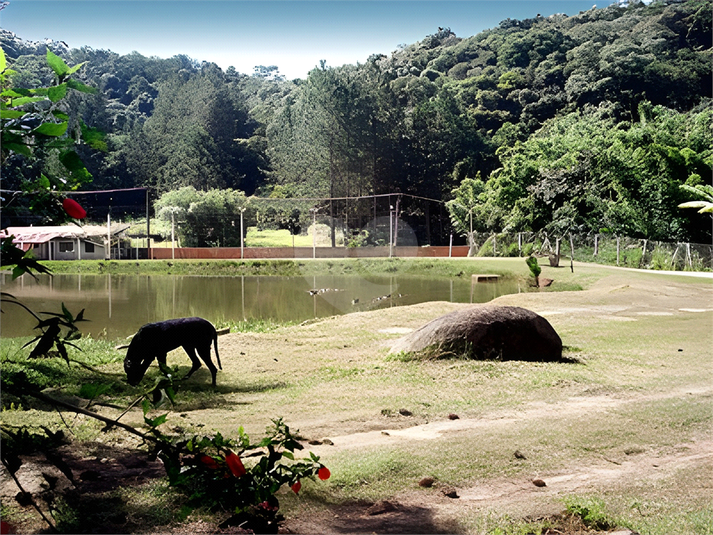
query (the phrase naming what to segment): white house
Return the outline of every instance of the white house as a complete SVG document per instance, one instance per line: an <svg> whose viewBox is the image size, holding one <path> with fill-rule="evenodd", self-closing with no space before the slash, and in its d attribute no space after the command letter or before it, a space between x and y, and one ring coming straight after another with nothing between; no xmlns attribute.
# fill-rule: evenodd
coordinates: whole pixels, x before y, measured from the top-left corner
<svg viewBox="0 0 713 535"><path fill-rule="evenodd" d="M112 225L108 232L107 227L90 225L84 226L68 225L64 226L10 227L0 231L0 237L14 236L13 243L25 251L33 249L35 258L41 260L70 260L93 259L109 259L110 250L107 244L109 234L112 240L129 228L129 225Z"/></svg>

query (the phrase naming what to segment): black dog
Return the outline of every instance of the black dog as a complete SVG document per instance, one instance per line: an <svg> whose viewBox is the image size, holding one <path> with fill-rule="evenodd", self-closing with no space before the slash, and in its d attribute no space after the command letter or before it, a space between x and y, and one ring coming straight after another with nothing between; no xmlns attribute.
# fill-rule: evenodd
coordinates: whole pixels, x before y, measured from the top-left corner
<svg viewBox="0 0 713 535"><path fill-rule="evenodd" d="M202 364L196 355L196 350L212 374L212 383L215 387L217 371L210 358L211 343L214 344L218 366L222 369L218 352L217 339L217 332L213 325L206 320L198 317L169 320L145 325L141 327L131 341L124 362L124 367L129 384L136 385L141 381L154 358L158 358L159 362L165 364L168 352L182 346L192 361L192 367L186 377L190 377Z"/></svg>

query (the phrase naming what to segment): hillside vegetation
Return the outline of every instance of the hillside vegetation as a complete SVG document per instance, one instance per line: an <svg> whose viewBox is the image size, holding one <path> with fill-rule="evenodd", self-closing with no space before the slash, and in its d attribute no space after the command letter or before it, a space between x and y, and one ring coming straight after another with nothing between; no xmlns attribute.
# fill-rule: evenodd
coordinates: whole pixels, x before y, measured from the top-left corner
<svg viewBox="0 0 713 535"><path fill-rule="evenodd" d="M49 85L53 75L43 60L47 45L70 64L87 62L80 72L84 82L100 89L96 95L71 95L75 118L106 132L106 151L81 154L94 178L92 189L149 187L154 198L184 186L198 190L231 189L264 197L347 197L399 192L447 202L466 177L477 184L473 207L476 230L487 231L611 232L652 239L710 242L710 217L676 208L693 197L679 185L711 185L713 135L711 131L711 21L713 9L710 0L688 0L596 8L570 16L559 14L524 20L504 20L497 27L462 39L446 28L386 55L373 55L363 64L332 67L323 63L303 79L286 81L275 68L258 66L251 76L184 56L162 59L83 48L70 50L61 43L29 43L6 31L0 31L0 42L16 72L12 82L18 87ZM3 163L3 188L20 190L53 163L50 157L31 167L18 155ZM364 222L377 210L367 203L331 207L329 214ZM403 217L437 218L438 207L403 202ZM21 201L2 213L6 222L23 215ZM434 229L428 230L431 243L446 240L449 230ZM301 207L289 217L305 226L310 211Z"/></svg>

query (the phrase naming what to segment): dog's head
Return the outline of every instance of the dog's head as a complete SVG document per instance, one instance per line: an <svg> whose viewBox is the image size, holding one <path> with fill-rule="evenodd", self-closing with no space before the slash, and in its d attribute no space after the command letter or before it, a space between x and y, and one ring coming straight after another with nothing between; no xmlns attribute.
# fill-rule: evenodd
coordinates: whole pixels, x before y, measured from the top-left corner
<svg viewBox="0 0 713 535"><path fill-rule="evenodd" d="M142 342L143 327L133 338L129 346L124 362L124 369L127 375L127 381L130 385L135 386L139 384L143 378L148 368L155 357L154 352L149 351Z"/></svg>

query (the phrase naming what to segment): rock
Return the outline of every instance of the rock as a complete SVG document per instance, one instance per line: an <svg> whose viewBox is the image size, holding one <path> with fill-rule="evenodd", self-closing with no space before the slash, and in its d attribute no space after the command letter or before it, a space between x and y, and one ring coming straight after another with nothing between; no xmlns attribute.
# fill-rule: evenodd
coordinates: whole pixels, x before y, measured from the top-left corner
<svg viewBox="0 0 713 535"><path fill-rule="evenodd" d="M404 416L412 416L412 412L406 409L403 409L403 408L399 410L399 414L400 414Z"/></svg>
<svg viewBox="0 0 713 535"><path fill-rule="evenodd" d="M366 513L371 516L379 515L397 510L396 509L396 505L392 502L385 500L377 502L367 509Z"/></svg>
<svg viewBox="0 0 713 535"><path fill-rule="evenodd" d="M418 485L425 488L429 488L433 486L435 479L432 477L428 476L423 478L418 482Z"/></svg>
<svg viewBox="0 0 713 535"><path fill-rule="evenodd" d="M446 487L441 491L443 495L449 498L455 499L459 498L459 496L455 488L451 487Z"/></svg>
<svg viewBox="0 0 713 535"><path fill-rule="evenodd" d="M449 419L451 420L455 420L459 419L459 417L458 415L454 413L450 413L448 416Z"/></svg>
<svg viewBox="0 0 713 535"><path fill-rule="evenodd" d="M47 491L62 492L68 489L74 488L72 482L55 466L38 462L24 462L14 474L22 488L26 492L34 496L41 494Z"/></svg>
<svg viewBox="0 0 713 535"><path fill-rule="evenodd" d="M330 445L333 446L334 444L334 443L331 439L327 438L323 438L325 439L322 439L322 443L326 445Z"/></svg>
<svg viewBox="0 0 713 535"><path fill-rule="evenodd" d="M407 352L405 353L419 352L432 353L436 356L449 353L465 354L475 359L519 360L530 361L557 361L562 359L562 340L546 319L531 311L519 307L483 305L452 312L436 319L395 342L391 349L391 353Z"/></svg>
<svg viewBox="0 0 713 535"><path fill-rule="evenodd" d="M515 458L524 460L528 458L519 450L517 450L514 452L514 456Z"/></svg>
<svg viewBox="0 0 713 535"><path fill-rule="evenodd" d="M546 483L541 479L535 479L531 482L536 486L539 487L546 487Z"/></svg>

